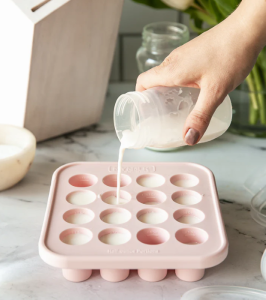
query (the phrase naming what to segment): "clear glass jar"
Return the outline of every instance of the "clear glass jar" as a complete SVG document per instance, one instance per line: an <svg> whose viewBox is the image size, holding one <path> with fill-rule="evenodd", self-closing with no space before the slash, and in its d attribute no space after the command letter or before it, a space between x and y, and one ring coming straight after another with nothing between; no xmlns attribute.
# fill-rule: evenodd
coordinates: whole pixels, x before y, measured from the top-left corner
<svg viewBox="0 0 266 300"><path fill-rule="evenodd" d="M176 48L180 46L189 41L190 36L188 28L184 25L179 23L169 22L157 22L146 25L143 29L142 37L143 39L142 45L137 52L136 56L139 72L141 73L161 64L168 55Z"/></svg>

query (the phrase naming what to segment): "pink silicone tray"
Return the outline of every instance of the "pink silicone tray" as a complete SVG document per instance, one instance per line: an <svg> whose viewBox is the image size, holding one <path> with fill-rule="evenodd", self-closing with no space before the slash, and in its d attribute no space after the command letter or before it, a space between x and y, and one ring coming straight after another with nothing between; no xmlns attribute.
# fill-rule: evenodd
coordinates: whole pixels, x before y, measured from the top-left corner
<svg viewBox="0 0 266 300"><path fill-rule="evenodd" d="M39 250L41 258L50 265L62 269L64 277L72 281L82 281L89 278L93 269L100 269L101 275L104 279L115 282L126 279L130 269L138 269L139 276L143 279L149 281L156 281L161 280L167 275L167 269L175 269L176 275L181 279L187 281L196 281L203 277L205 269L212 267L220 263L226 258L228 251L228 244L221 215L214 177L210 170L200 165L189 163L123 163L121 182L121 196L130 201L122 205L109 205L102 200L111 195L116 195L116 181L117 163L80 162L65 165L56 170L53 176L47 208L39 244ZM130 219L125 224L115 225L108 224L101 220L104 211L110 209L127 210L130 215ZM89 191L95 193L95 199L92 203L80 206L74 205L67 201L67 196L80 191ZM143 212L155 212L160 209L166 212L167 218L163 223L152 225L141 222L138 218ZM130 239L124 245L108 245L99 240L102 236L111 233L119 233L126 234ZM75 213L89 213L94 217L90 222L80 225L70 224L64 220L65 216ZM138 184L139 178L161 176L163 184L159 187L151 188L144 187ZM70 234L84 234L88 236L89 241L82 245L70 245L62 242ZM195 215L200 223L194 224L184 224L178 220ZM186 197L192 197L193 202L186 203ZM154 205L148 205L148 201L159 202Z"/></svg>

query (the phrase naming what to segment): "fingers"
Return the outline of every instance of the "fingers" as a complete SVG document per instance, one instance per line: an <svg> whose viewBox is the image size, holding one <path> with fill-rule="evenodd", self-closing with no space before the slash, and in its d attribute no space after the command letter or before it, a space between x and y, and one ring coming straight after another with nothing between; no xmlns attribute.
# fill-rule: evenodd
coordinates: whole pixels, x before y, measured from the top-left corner
<svg viewBox="0 0 266 300"><path fill-rule="evenodd" d="M198 99L196 104L194 108L187 118L184 128L183 133L183 139L187 145L194 145L199 142L206 130L216 109L220 104L224 98L223 95L218 95L218 93L210 88L205 87L202 88Z"/></svg>
<svg viewBox="0 0 266 300"><path fill-rule="evenodd" d="M169 82L169 75L166 71L164 67L158 66L157 66L139 75L136 85L136 91L140 91L140 92L149 88L157 86L167 86L170 84L170 80L172 82L171 77Z"/></svg>
<svg viewBox="0 0 266 300"><path fill-rule="evenodd" d="M176 74L173 74L174 70L174 65L170 62L172 61L171 54L164 60L164 61L161 65L153 68L139 75L137 80L136 87L136 91L140 91L140 92L152 87L159 86L175 86L174 78L175 79L177 78Z"/></svg>

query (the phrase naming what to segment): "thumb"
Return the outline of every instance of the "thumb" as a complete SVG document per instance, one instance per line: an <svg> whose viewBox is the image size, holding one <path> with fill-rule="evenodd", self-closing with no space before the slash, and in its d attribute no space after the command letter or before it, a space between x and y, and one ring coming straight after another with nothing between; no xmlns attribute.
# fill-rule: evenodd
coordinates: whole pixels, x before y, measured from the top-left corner
<svg viewBox="0 0 266 300"><path fill-rule="evenodd" d="M223 96L218 96L217 92L216 92L209 88L202 88L199 95L198 99L194 108L187 118L183 131L183 138L186 144L191 146L197 144L204 134L208 127L212 117L214 113L217 108L222 102L224 98Z"/></svg>

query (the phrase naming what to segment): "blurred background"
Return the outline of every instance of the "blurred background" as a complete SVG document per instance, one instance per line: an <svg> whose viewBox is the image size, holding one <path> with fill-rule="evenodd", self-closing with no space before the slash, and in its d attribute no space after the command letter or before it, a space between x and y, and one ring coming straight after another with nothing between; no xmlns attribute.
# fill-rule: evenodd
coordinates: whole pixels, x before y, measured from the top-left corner
<svg viewBox="0 0 266 300"><path fill-rule="evenodd" d="M110 78L110 82L134 82L136 79L139 73L136 62L136 53L142 42L142 31L144 26L150 23L165 21L183 23L189 27L189 15L173 9L156 9L140 4L136 3L131 0L125 0L124 3L116 46L112 68ZM190 37L192 38L198 35L190 29Z"/></svg>
<svg viewBox="0 0 266 300"><path fill-rule="evenodd" d="M0 51L0 124L8 124L26 128L32 132L39 142L98 123L101 117L109 84L120 84L113 98L126 91L121 89L124 83L131 83L124 90L133 90L138 74L160 64L172 51L227 18L239 4L241 0L194 0L118 0L114 1L102 0L54 0L24 0L8 0L0 2L0 26L3 45ZM266 137L266 50L264 49L260 54L254 67L244 83L230 94L233 106L233 118L230 128L231 132L241 135L256 137ZM109 91L113 88L109 85Z"/></svg>

